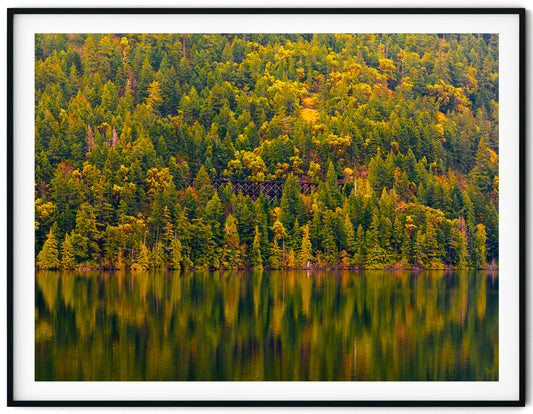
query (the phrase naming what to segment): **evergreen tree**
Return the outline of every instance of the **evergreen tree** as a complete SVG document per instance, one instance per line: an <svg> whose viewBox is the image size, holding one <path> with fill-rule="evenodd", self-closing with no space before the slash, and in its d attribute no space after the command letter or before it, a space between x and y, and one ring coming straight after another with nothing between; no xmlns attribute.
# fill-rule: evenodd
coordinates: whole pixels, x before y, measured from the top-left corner
<svg viewBox="0 0 533 414"><path fill-rule="evenodd" d="M202 165L199 170L194 183L194 187L198 193L198 201L200 206L205 206L208 201L213 197L215 191L212 185L208 174L204 166Z"/></svg>
<svg viewBox="0 0 533 414"><path fill-rule="evenodd" d="M88 203L83 203L80 207L76 216L76 225L74 230L72 233L72 243L74 246L74 250L78 263L85 264L91 266L98 266L101 248L99 244L100 238L100 233L97 228L96 223L96 218L93 207Z"/></svg>
<svg viewBox="0 0 533 414"><path fill-rule="evenodd" d="M478 224L475 229L473 237L472 250L471 257L472 267L476 269L483 269L486 265L486 232L484 224Z"/></svg>
<svg viewBox="0 0 533 414"><path fill-rule="evenodd" d="M177 270L181 269L182 255L181 256L182 248L181 243L179 239L175 237L171 240L170 249L170 259L169 268L172 269Z"/></svg>
<svg viewBox="0 0 533 414"><path fill-rule="evenodd" d="M74 249L71 238L70 234L65 234L65 238L61 247L61 267L64 269L73 269L75 266L75 262Z"/></svg>
<svg viewBox="0 0 533 414"><path fill-rule="evenodd" d="M59 252L58 249L58 244L56 239L52 230L49 231L47 238L42 249L37 257L37 265L39 269L47 270L54 269L58 269L61 263L58 257Z"/></svg>
<svg viewBox="0 0 533 414"><path fill-rule="evenodd" d="M333 162L329 161L328 168L326 176L326 198L324 202L325 206L329 209L334 210L338 207L341 207L343 203L343 197L337 181L337 174L334 167Z"/></svg>
<svg viewBox="0 0 533 414"><path fill-rule="evenodd" d="M338 247L336 242L337 238L337 222L336 217L334 212L330 210L326 210L324 217L324 221L322 231L322 245L325 256L333 257L338 251Z"/></svg>
<svg viewBox="0 0 533 414"><path fill-rule="evenodd" d="M151 253L150 262L150 267L157 269L164 269L166 266L166 255L163 243L164 242L158 241L155 244Z"/></svg>
<svg viewBox="0 0 533 414"><path fill-rule="evenodd" d="M303 235L301 244L298 256L298 262L301 267L305 268L309 268L313 259L313 251L310 238L310 233L309 224L306 224L303 228Z"/></svg>
<svg viewBox="0 0 533 414"><path fill-rule="evenodd" d="M205 209L205 218L206 222L210 225L212 229L215 242L219 245L222 243L224 236L224 224L225 220L223 208L222 204L217 192L214 192L213 196L207 203Z"/></svg>
<svg viewBox="0 0 533 414"><path fill-rule="evenodd" d="M131 267L132 270L137 271L145 271L150 269L150 253L147 247L144 242L140 242L137 249L138 253L136 258L134 262Z"/></svg>
<svg viewBox="0 0 533 414"><path fill-rule="evenodd" d="M466 229L466 225L463 218L453 220L452 224L452 228L450 242L450 251L449 256L454 266L458 269L463 269L467 268L469 259L467 243Z"/></svg>
<svg viewBox="0 0 533 414"><path fill-rule="evenodd" d="M250 260L252 265L254 269L262 269L263 259L262 261L261 246L261 234L257 225L255 228L254 241L253 239L252 250Z"/></svg>
<svg viewBox="0 0 533 414"><path fill-rule="evenodd" d="M368 268L375 269L386 267L389 261L385 250L382 246L383 240L380 234L380 217L377 208L374 212L372 219L372 224L370 228L366 233L365 241L367 246L365 263Z"/></svg>
<svg viewBox="0 0 533 414"><path fill-rule="evenodd" d="M438 268L443 266L440 262L440 252L439 245L437 239L437 233L433 224L429 216L426 216L425 239L425 254L427 258L429 266L432 268Z"/></svg>
<svg viewBox="0 0 533 414"><path fill-rule="evenodd" d="M297 265L296 256L294 249L291 247L289 250L288 256L287 259L287 267L290 269L294 269L296 266Z"/></svg>
<svg viewBox="0 0 533 414"><path fill-rule="evenodd" d="M299 191L299 182L297 177L291 174L287 178L284 185L283 192L280 204L281 210L280 220L283 224L289 233L295 229L295 222L299 222L303 220L304 214L304 204Z"/></svg>
<svg viewBox="0 0 533 414"><path fill-rule="evenodd" d="M287 234L286 230L282 223L277 219L272 226L272 230L274 234L274 239L272 243L271 250L271 267L275 269L280 269L284 267L285 263L286 256L285 247L285 238ZM281 249L280 246L280 239L281 241Z"/></svg>
<svg viewBox="0 0 533 414"><path fill-rule="evenodd" d="M414 261L413 256L412 240L409 232L406 228L402 233L401 248L400 247L401 255L401 264L407 267Z"/></svg>
<svg viewBox="0 0 533 414"><path fill-rule="evenodd" d="M414 264L418 266L424 267L428 264L428 259L426 247L426 235L423 231L419 230L416 233L414 247Z"/></svg>
<svg viewBox="0 0 533 414"><path fill-rule="evenodd" d="M484 223L486 230L486 252L488 261L493 261L497 262L499 257L499 231L498 227L499 223L498 213L496 207L493 203L489 203L485 208L485 212L484 216L485 218Z"/></svg>
<svg viewBox="0 0 533 414"><path fill-rule="evenodd" d="M364 230L362 226L363 225L359 225L357 230L356 237L356 246L357 246L353 260L355 265L362 266L366 261L366 253L367 255L366 246L366 239Z"/></svg>
<svg viewBox="0 0 533 414"><path fill-rule="evenodd" d="M264 201L261 196L254 202L254 212L253 217L256 227L258 227L261 239L260 242L260 249L262 253L263 258L269 258L269 237L268 220L267 216L265 212Z"/></svg>
<svg viewBox="0 0 533 414"><path fill-rule="evenodd" d="M237 221L231 214L227 216L225 223L225 229L224 246L222 260L222 265L226 268L231 269L239 267L241 254L240 249L240 242L238 230L237 225Z"/></svg>

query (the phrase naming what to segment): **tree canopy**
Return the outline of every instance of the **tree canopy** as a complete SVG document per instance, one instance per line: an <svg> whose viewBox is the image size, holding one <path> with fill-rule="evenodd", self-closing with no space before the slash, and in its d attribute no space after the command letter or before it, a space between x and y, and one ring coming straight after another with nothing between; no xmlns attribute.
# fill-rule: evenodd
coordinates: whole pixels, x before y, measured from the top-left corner
<svg viewBox="0 0 533 414"><path fill-rule="evenodd" d="M38 34L35 41L35 206L37 266L44 268L252 268L340 267L351 268L422 267L481 268L498 262L498 35L482 34ZM216 191L212 179L284 181L283 196L277 201L235 192L230 183ZM319 183L315 192L302 194L301 182Z"/></svg>

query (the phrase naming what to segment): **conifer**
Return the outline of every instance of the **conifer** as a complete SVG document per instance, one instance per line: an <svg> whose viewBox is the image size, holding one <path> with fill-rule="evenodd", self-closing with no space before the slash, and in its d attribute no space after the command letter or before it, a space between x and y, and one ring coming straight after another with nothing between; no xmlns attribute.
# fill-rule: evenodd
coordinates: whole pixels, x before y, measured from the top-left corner
<svg viewBox="0 0 533 414"><path fill-rule="evenodd" d="M309 229L309 224L306 224L303 228L303 235L299 253L298 258L299 265L304 268L309 268L313 259L313 251L310 238Z"/></svg>
<svg viewBox="0 0 533 414"><path fill-rule="evenodd" d="M262 261L261 246L261 235L258 226L256 226L252 248L251 257L250 256L252 267L255 269L262 269L263 259Z"/></svg>
<svg viewBox="0 0 533 414"><path fill-rule="evenodd" d="M58 244L54 234L51 229L41 251L37 257L37 266L41 269L46 270L55 269L59 268L61 262L58 257Z"/></svg>
<svg viewBox="0 0 533 414"><path fill-rule="evenodd" d="M71 238L69 234L65 234L65 238L61 247L61 267L64 269L73 269L75 266L75 261L74 250Z"/></svg>

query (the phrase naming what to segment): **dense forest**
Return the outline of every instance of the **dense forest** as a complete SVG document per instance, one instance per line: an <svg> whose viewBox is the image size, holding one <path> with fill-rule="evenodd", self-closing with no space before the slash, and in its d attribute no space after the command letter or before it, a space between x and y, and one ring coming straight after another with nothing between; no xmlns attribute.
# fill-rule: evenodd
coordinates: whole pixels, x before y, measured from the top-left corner
<svg viewBox="0 0 533 414"><path fill-rule="evenodd" d="M482 34L42 34L35 37L35 259L38 269L81 268L106 269L367 268L482 268L498 265L498 36ZM283 194L278 199L235 192L235 180L283 182ZM301 183L317 183L313 192L302 194ZM212 180L228 180L215 191Z"/></svg>

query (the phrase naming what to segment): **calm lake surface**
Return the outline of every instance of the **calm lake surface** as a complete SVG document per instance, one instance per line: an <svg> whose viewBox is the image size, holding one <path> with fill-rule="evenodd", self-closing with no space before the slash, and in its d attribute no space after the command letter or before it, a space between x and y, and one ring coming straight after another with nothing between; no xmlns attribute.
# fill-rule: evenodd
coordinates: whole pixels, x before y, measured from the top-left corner
<svg viewBox="0 0 533 414"><path fill-rule="evenodd" d="M190 381L260 380L293 381L381 381L385 380L434 381L498 380L498 272L450 272L322 271L259 272L148 272L142 273L108 272L37 272L36 277L35 378L42 381L136 381Z"/></svg>

